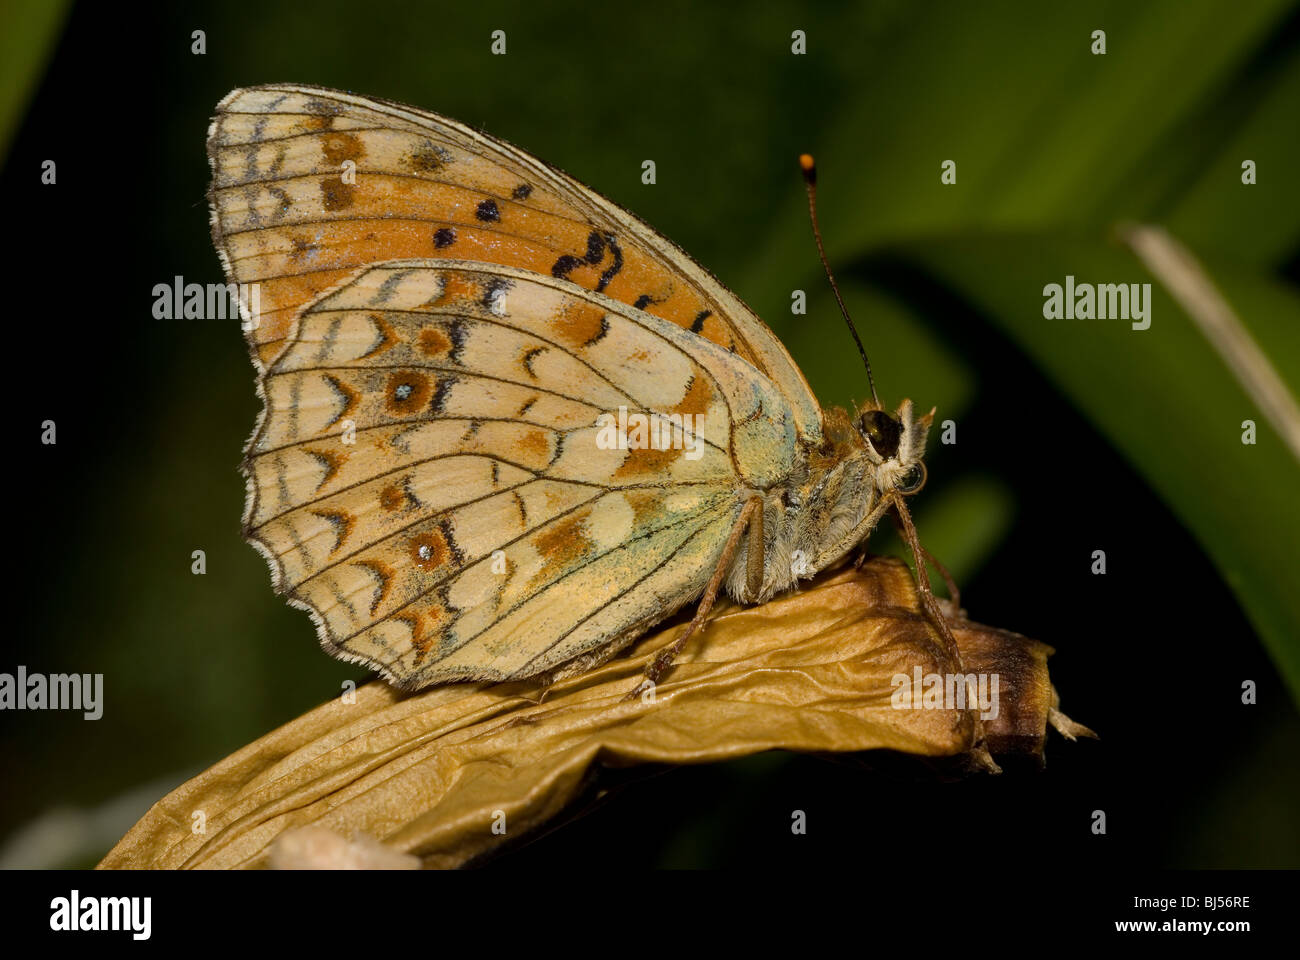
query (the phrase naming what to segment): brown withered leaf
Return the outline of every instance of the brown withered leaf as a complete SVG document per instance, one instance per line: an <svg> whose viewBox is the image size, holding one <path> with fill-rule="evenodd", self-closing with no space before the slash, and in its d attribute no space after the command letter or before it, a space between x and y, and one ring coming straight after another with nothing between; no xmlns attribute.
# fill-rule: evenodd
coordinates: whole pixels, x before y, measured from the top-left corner
<svg viewBox="0 0 1300 960"><path fill-rule="evenodd" d="M947 671L931 628L921 614L911 573L898 559L873 558L860 569L825 573L803 589L757 607L722 606L659 686L654 702L623 701L654 653L678 635L675 625L638 640L628 653L580 676L558 681L542 696L538 682L456 684L405 695L378 680L359 688L352 703L338 698L277 729L215 765L159 801L104 858L100 868L228 868L269 866L274 841L299 827L318 828L306 834L290 833L277 849L277 863L376 862L372 842L379 839L400 865L414 855L424 867L455 867L490 851L506 839L491 829L504 818L509 838L525 836L555 817L582 791L592 769L646 763L681 764L719 761L774 749L813 752L853 752L883 748L925 756L959 755L971 748L973 713L954 709L900 709L893 706L894 676ZM1052 648L1022 636L957 619L953 629L967 672L1000 675L998 716L983 723L988 746L995 753L1018 752L1040 757L1049 721L1069 735L1090 732L1060 715L1045 664ZM322 859L294 858L287 849L333 851ZM206 831L192 832L195 812L202 811ZM337 851L319 827L340 837Z"/></svg>

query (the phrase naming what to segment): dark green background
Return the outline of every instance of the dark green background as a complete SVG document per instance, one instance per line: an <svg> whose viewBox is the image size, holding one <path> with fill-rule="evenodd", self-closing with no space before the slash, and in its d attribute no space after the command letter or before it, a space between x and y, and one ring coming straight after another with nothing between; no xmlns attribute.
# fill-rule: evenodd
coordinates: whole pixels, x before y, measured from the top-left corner
<svg viewBox="0 0 1300 960"><path fill-rule="evenodd" d="M867 771L858 763L776 755L651 778L576 823L498 861L502 865L819 865L854 857L913 862L939 843L970 842L990 866L1031 862L1042 875L1135 867L1300 866L1300 723L1287 689L1297 678L1296 462L1165 293L1113 237L1117 222L1161 222L1198 254L1294 389L1300 364L1300 13L1294 3L836 4L763 6L313 3L72 6L63 23L43 4L16 4L4 13L8 151L4 165L9 401L16 406L8 518L10 623L0 670L104 672L107 705L98 723L59 713L0 714L0 863L88 865L168 788L365 675L320 653L308 619L273 596L264 562L238 536L244 488L235 468L257 410L251 369L235 324L151 318L153 284L221 279L208 233L204 139L211 108L232 86L281 81L319 83L429 107L518 144L624 204L704 262L777 330L827 406L861 400L867 385L815 258L794 158L804 150L819 156L823 232L889 405L905 396L958 422L958 444L930 449L930 485L913 503L923 540L957 572L972 616L1054 644L1052 674L1068 713L1102 733L1100 743L1049 742L1047 770L948 784L914 761ZM1155 283L1153 330L1133 334L1122 321L1043 321L1041 288L1069 273L1083 281ZM809 812L809 836L789 836L793 808ZM1239 422L1260 421L1260 444L1242 447ZM809 291L808 316L789 315L793 288ZM1259 185L1240 185L1241 159L1259 163ZM58 446L40 446L38 424L57 421ZM508 55L489 55L492 30L507 31ZM1108 836L1089 833L1092 810L1107 811ZM44 159L58 161L58 185L39 184ZM1107 551L1109 574L1090 575L1092 550ZM1245 679L1259 683L1259 705L1239 704ZM1093 29L1107 30L1107 55L1089 54ZM807 31L807 55L790 54L791 30ZM940 163L957 161L958 184L940 185ZM192 550L207 551L207 575L190 574ZM640 184L642 160L656 160L658 184ZM192 30L206 31L207 54L190 54Z"/></svg>

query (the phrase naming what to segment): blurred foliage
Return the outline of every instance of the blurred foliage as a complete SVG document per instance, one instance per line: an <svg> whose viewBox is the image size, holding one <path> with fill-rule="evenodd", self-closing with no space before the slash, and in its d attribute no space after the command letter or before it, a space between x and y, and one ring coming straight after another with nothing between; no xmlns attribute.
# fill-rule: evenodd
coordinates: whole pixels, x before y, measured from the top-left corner
<svg viewBox="0 0 1300 960"><path fill-rule="evenodd" d="M1209 273L1297 395L1300 387L1300 302L1277 277L1300 241L1300 181L1289 173L1300 159L1300 52L1271 37L1292 5L1165 2L1073 8L1016 6L1016 33L1033 41L1009 46L1002 39L1010 18L990 16L987 6L916 8L864 70L858 96L817 146L831 259L889 257L918 266L1005 332L1130 460L1196 536L1234 589L1300 698L1300 603L1294 547L1300 540L1300 513L1292 503L1300 484L1300 466L1196 329L1136 260L1109 241L1115 222L1164 222L1211 265ZM1155 323L1138 333L1119 321L1044 321L1041 288L1071 274L1081 282L1153 282ZM869 311L873 357L896 384L949 385L953 358L942 368L926 326L896 311ZM779 231L759 252L744 290L778 293L786 278L779 266L799 257L806 237ZM814 381L851 378L852 356L845 350L834 374L817 365L836 358L828 351L801 350L798 336L786 338ZM951 516L955 529L974 529L987 507L976 502ZM937 190L940 160L959 157L957 184ZM1253 187L1240 183L1243 158L1270 172ZM1240 424L1247 417L1260 423L1258 445L1242 446ZM1108 32L1105 57L1094 56L1086 40L1100 26ZM963 405L937 393L925 398L949 413ZM1015 438L1027 455L1035 438ZM961 381L975 373L959 362Z"/></svg>
<svg viewBox="0 0 1300 960"><path fill-rule="evenodd" d="M1194 251L1293 388L1300 381L1296 294L1300 240L1300 13L1283 0L1038 3L830 3L733 9L685 3L616 7L591 17L520 2L441 5L263 2L156 6L127 25L108 5L77 4L54 60L38 84L42 42L59 22L55 5L13 4L4 11L6 118L34 91L40 91L5 170L6 183L57 148L64 118L84 109L85 77L114 77L139 64L138 108L115 118L145 148L132 167L132 256L124 266L105 261L102 281L133 292L109 304L96 348L115 370L72 399L112 397L116 429L60 413L60 445L42 479L76 515L32 518L22 531L49 569L28 606L17 662L108 674L111 723L44 717L39 735L4 734L5 767L26 771L30 790L5 796L0 826L15 825L60 797L97 801L142 781L211 762L325 699L362 672L321 655L307 618L272 596L264 563L237 533L244 489L234 467L258 407L238 331L212 323L150 324L147 290L177 274L202 282L220 279L206 224L204 136L212 105L233 86L280 81L319 83L428 107L510 140L629 207L712 269L778 331L826 406L861 400L868 388L815 258L794 159L803 150L818 156L822 231L889 405L906 396L963 430L957 447L931 443L929 488L914 501L921 536L965 584L991 570L1018 583L1015 605L972 608L981 619L1093 652L1092 687L1072 697L1129 709L1124 729L1080 710L1109 750L1168 722L1155 708L1100 696L1117 646L1191 645L1192 638L1103 637L1071 604L1084 595L1107 626L1151 573L1200 577L1195 549L1174 555L1141 538L1167 509L1211 559L1296 692L1300 612L1295 595L1298 467L1188 320L1112 234L1117 221L1162 223ZM1265 795L1275 837L1295 837L1295 779L1277 780L1277 746L1297 743L1293 712L1265 739L1225 727L1220 749L1243 752L1217 796ZM1092 282L1153 282L1153 329L1134 333L1121 321L1043 321L1041 288L1070 274ZM1074 536L1091 521L1127 554L1128 573L1085 585L1055 558L1005 556L1027 524ZM1213 679L1256 675L1255 643L1244 630L1209 662L1162 664L1170 687ZM1202 837L1203 864L1295 863L1261 832L1228 849ZM734 828L684 826L665 862L686 862L683 844L738 852ZM1141 594L1143 623L1215 598ZM733 798L775 774L761 758L727 782L701 781ZM109 564L98 550L62 550L37 522L122 554ZM1150 756L1112 755L1114 777L1154 768ZM1261 423L1258 446L1241 447L1238 424L1249 416ZM1041 409L1050 429L1025 437L1015 427ZM651 156L659 168L656 188L640 184L640 162ZM508 56L488 55L491 30L507 30ZM790 316L791 289L808 291L808 316ZM790 31L807 31L808 55L790 56ZM191 550L207 550L207 576L189 574ZM1241 186L1240 161L1256 160L1259 184ZM940 185L940 163L957 160L957 184ZM1093 30L1107 30L1107 55L1090 54ZM1169 840L1163 855L1187 866L1183 844ZM206 31L207 54L191 54L192 30ZM49 767L50 753L97 761ZM76 114L93 129L103 110ZM1041 490L1061 495L1043 514ZM1062 555L1090 551L1072 539Z"/></svg>
<svg viewBox="0 0 1300 960"><path fill-rule="evenodd" d="M1099 241L1085 242L1048 235L948 238L914 245L908 252L940 282L948 283L1016 340L1138 469L1204 546L1247 609L1295 692L1300 696L1300 593L1296 589L1295 545L1300 542L1300 513L1294 502L1300 487L1300 465L1190 320L1156 281L1152 283L1151 329L1133 332L1125 321L1043 321L1041 293L1027 283L1014 288L1004 280L1008 263L1022 276L1053 278L1061 284L1068 273L1083 281L1100 278L1148 278L1133 256ZM1274 352L1284 373L1300 356L1300 296L1260 274L1232 278L1211 268L1210 273L1262 344L1290 342L1289 349ZM1248 417L1257 420L1256 446L1242 444L1242 421ZM1148 563L1162 563L1159 545L1154 545ZM1294 395L1300 378L1288 381Z"/></svg>
<svg viewBox="0 0 1300 960"><path fill-rule="evenodd" d="M49 53L58 36L68 5L62 0L9 0L0 10L0 158L6 153L11 137L29 102Z"/></svg>

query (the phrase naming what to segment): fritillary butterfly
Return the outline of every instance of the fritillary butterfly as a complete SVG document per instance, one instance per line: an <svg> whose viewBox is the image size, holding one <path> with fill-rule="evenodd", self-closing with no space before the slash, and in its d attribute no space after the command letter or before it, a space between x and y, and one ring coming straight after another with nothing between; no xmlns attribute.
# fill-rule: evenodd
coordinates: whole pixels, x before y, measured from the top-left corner
<svg viewBox="0 0 1300 960"><path fill-rule="evenodd" d="M260 285L260 315L245 327L265 408L247 447L245 534L269 560L276 589L313 616L323 646L335 656L367 664L409 689L454 680L557 676L588 669L685 604L700 601L695 621L650 673L659 675L723 589L742 602L759 602L844 558L864 543L881 516L893 506L917 548L901 495L915 491L930 416L916 417L908 400L892 415L871 401L858 411L823 410L779 340L739 299L677 247L628 212L528 154L436 113L312 86L278 85L235 90L220 102L209 132L213 236L230 282Z"/></svg>

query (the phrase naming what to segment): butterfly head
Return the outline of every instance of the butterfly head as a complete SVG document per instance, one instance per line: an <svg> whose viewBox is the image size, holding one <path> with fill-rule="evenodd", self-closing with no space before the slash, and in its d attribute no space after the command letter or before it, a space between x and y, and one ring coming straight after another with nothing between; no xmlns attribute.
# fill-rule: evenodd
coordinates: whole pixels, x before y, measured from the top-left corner
<svg viewBox="0 0 1300 960"><path fill-rule="evenodd" d="M911 400L903 400L896 414L891 414L871 402L866 403L857 415L856 426L866 443L868 456L876 467L876 484L882 493L895 492L905 495L915 494L925 485L927 474L923 459L926 437L933 420L934 410L921 417L915 417Z"/></svg>

